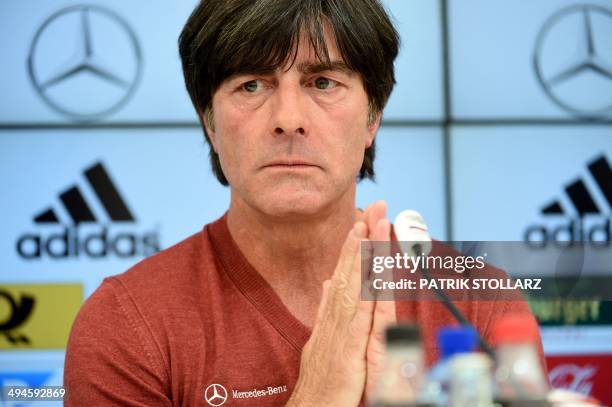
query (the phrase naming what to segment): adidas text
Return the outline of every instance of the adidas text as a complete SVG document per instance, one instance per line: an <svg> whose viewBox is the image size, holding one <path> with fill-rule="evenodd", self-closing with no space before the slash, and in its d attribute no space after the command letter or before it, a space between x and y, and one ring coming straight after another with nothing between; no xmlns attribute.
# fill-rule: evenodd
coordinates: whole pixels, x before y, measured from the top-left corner
<svg viewBox="0 0 612 407"><path fill-rule="evenodd" d="M550 242L554 242L555 246L566 247L576 243L585 242L591 242L599 246L608 246L611 240L612 232L610 219L603 219L600 221L586 225L583 219L578 218L569 220L569 222L553 227L547 227L546 225L540 224L529 226L524 233L524 241L528 242L532 247L544 247Z"/></svg>
<svg viewBox="0 0 612 407"><path fill-rule="evenodd" d="M160 251L159 234L156 230L139 234L126 231L111 231L106 227L102 227L97 231L80 232L78 227L66 227L60 232L45 235L29 233L20 236L16 243L16 249L20 257L27 259L39 259L46 256L55 259L77 258L83 256L91 258L103 258L113 255L123 259L137 256L148 256Z"/></svg>

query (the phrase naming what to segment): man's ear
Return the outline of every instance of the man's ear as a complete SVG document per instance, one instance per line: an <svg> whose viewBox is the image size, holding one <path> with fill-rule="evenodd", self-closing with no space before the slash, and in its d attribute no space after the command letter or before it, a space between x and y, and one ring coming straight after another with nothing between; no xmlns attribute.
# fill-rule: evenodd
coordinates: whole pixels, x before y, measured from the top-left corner
<svg viewBox="0 0 612 407"><path fill-rule="evenodd" d="M367 130L368 134L368 138L366 142L366 148L370 148L372 144L379 128L382 115L382 112L372 113L369 113Z"/></svg>
<svg viewBox="0 0 612 407"><path fill-rule="evenodd" d="M214 119L212 107L208 107L202 112L200 111L201 120L205 128L206 133L211 143L212 147L215 152L218 152L217 145L217 140L214 123Z"/></svg>

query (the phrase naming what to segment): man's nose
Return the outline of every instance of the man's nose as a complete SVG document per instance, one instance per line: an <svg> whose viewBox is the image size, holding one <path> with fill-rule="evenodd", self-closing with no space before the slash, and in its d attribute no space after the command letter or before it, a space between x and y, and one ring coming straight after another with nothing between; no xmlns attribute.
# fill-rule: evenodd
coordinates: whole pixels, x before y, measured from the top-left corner
<svg viewBox="0 0 612 407"><path fill-rule="evenodd" d="M274 135L308 135L307 131L308 127L306 110L307 98L300 84L288 83L281 83L278 86L274 95L274 101L272 105L272 122Z"/></svg>

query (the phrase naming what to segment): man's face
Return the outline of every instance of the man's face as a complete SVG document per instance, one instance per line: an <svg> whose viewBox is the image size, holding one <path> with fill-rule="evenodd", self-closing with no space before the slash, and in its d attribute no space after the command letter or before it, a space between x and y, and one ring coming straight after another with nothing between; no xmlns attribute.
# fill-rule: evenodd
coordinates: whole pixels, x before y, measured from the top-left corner
<svg viewBox="0 0 612 407"><path fill-rule="evenodd" d="M265 74L240 74L226 79L213 96L214 131L207 127L208 134L219 157L223 171L231 187L232 201L241 200L251 207L269 215L281 217L317 214L343 199L354 201L356 178L363 161L364 150L371 145L379 122L368 123L368 99L360 76L346 67L334 43L326 36L331 65L321 64L307 40L301 39L294 65Z"/></svg>

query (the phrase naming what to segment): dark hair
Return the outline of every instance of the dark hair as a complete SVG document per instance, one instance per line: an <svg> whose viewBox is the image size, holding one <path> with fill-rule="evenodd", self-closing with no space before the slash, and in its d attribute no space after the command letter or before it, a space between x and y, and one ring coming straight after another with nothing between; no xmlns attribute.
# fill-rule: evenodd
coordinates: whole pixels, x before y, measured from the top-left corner
<svg viewBox="0 0 612 407"><path fill-rule="evenodd" d="M393 63L399 49L399 37L383 7L378 0L201 0L187 21L179 38L179 49L187 90L201 120L209 120L213 95L224 80L235 74L245 72L268 72L276 70L295 58L300 35L305 35L316 53L318 59L326 63L330 62L324 35L324 25L328 23L334 34L340 54L349 68L361 75L369 102L369 122L373 121L377 114L382 112L395 83ZM375 143L365 150L358 179L374 178ZM222 185L229 185L222 171L218 155L213 149L203 124L205 136L210 148L210 157L213 171Z"/></svg>

